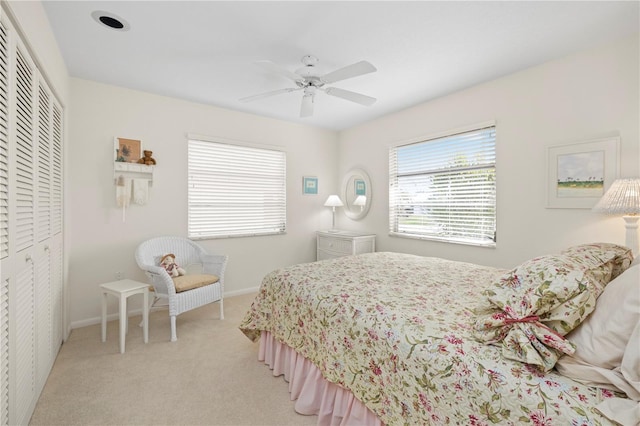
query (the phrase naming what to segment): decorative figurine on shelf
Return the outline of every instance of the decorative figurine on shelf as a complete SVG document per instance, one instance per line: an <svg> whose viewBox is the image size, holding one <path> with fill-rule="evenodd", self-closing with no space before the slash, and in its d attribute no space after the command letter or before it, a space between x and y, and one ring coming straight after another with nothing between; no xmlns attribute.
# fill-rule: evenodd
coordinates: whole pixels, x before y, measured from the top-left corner
<svg viewBox="0 0 640 426"><path fill-rule="evenodd" d="M139 165L140 164L151 165L155 165L156 163L155 159L152 158L152 151L146 150L143 151L144 156L138 160Z"/></svg>

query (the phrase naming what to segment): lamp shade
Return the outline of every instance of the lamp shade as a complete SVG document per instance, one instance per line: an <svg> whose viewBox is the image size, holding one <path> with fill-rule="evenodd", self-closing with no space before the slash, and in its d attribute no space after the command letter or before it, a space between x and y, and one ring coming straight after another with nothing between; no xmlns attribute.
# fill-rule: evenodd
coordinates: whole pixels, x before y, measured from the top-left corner
<svg viewBox="0 0 640 426"><path fill-rule="evenodd" d="M360 195L354 200L353 205L360 206L365 206L366 204L366 196L362 195Z"/></svg>
<svg viewBox="0 0 640 426"><path fill-rule="evenodd" d="M640 178L631 178L629 179L618 179L614 181L609 189L593 208L593 211L610 215L640 215Z"/></svg>
<svg viewBox="0 0 640 426"><path fill-rule="evenodd" d="M338 195L330 195L327 199L324 204L324 206L331 207L339 207L343 206L343 202L341 200Z"/></svg>

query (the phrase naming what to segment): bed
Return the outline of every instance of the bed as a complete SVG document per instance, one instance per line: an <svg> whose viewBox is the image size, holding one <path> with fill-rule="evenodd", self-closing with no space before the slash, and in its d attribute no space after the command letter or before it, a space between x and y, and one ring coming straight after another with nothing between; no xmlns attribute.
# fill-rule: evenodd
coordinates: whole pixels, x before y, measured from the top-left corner
<svg viewBox="0 0 640 426"><path fill-rule="evenodd" d="M297 412L318 415L318 424L456 424L607 425L616 423L603 407L615 400L633 412L635 402L618 387L572 378L556 370L556 360L575 355L575 345L567 338L587 319L608 283L629 270L633 257L629 249L611 244L593 244L574 247L560 254L537 258L508 270L436 258L386 252L371 253L291 266L271 272L263 280L259 292L239 327L252 341L260 341L259 358L274 370L274 375L285 375ZM626 359L637 371L637 359ZM543 341L552 334L551 343Z"/></svg>

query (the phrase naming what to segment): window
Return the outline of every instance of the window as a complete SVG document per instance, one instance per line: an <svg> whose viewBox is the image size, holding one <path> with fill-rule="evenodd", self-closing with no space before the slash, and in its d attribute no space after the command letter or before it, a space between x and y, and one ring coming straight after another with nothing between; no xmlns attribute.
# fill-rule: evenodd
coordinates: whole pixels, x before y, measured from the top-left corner
<svg viewBox="0 0 640 426"><path fill-rule="evenodd" d="M450 242L488 246L495 246L496 224L495 147L495 125L491 123L467 131L391 148L389 158L389 183L390 231L391 235L438 240Z"/></svg>
<svg viewBox="0 0 640 426"><path fill-rule="evenodd" d="M190 139L188 143L188 236L194 239L264 235L284 233L286 225L286 154L281 151L234 144Z"/></svg>

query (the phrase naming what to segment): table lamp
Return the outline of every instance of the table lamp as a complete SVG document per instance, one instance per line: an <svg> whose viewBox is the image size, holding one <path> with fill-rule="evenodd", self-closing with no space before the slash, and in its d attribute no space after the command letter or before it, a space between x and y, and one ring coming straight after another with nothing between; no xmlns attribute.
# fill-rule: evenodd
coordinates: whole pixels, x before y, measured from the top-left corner
<svg viewBox="0 0 640 426"><path fill-rule="evenodd" d="M332 207L332 228L329 232L338 232L335 228L335 208L343 206L343 202L341 200L338 195L330 195L327 199L324 204L324 206L331 207Z"/></svg>
<svg viewBox="0 0 640 426"><path fill-rule="evenodd" d="M366 196L362 195L360 195L354 200L353 205L357 206L361 206L360 207L361 212L363 210L365 205L366 205Z"/></svg>
<svg viewBox="0 0 640 426"><path fill-rule="evenodd" d="M631 248L634 255L638 255L640 250L638 239L638 222L640 219L640 178L616 179L609 189L593 208L593 211L610 215L622 215L626 225L626 233L625 246Z"/></svg>

